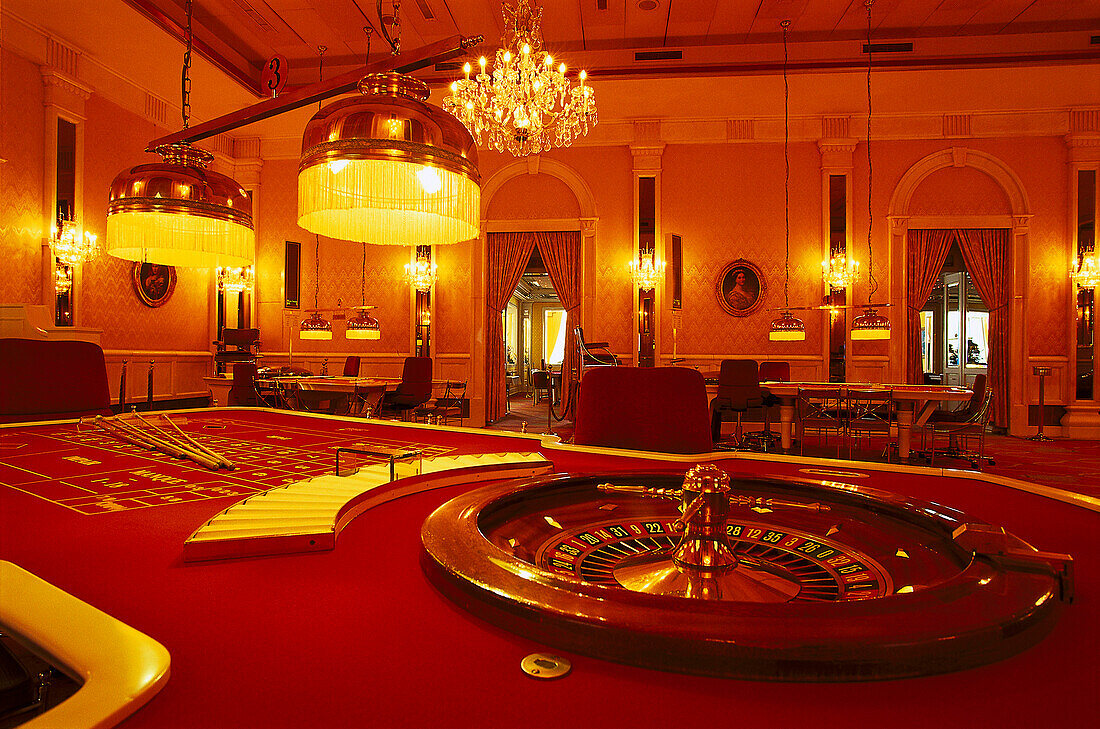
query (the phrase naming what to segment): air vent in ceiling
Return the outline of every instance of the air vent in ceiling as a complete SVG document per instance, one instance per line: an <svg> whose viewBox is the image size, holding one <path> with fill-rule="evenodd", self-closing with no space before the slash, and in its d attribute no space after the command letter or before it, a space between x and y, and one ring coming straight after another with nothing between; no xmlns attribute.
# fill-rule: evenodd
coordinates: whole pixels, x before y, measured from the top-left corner
<svg viewBox="0 0 1100 729"><path fill-rule="evenodd" d="M236 5L254 21L259 27L268 32L272 32L274 29L264 16L246 0L235 0Z"/></svg>
<svg viewBox="0 0 1100 729"><path fill-rule="evenodd" d="M458 71L462 66L461 62L450 61L446 62L439 62L434 65L434 69L437 71Z"/></svg>
<svg viewBox="0 0 1100 729"><path fill-rule="evenodd" d="M596 9L600 11L606 11L608 6L607 0L596 0Z"/></svg>
<svg viewBox="0 0 1100 729"><path fill-rule="evenodd" d="M863 45L863 53L873 52L874 53L888 53L913 52L913 43L907 42L905 43L875 43Z"/></svg>
<svg viewBox="0 0 1100 729"><path fill-rule="evenodd" d="M426 0L415 0L415 1L425 20L434 20L435 16L433 11Z"/></svg>
<svg viewBox="0 0 1100 729"><path fill-rule="evenodd" d="M1091 36L1090 40L1090 44L1095 45L1100 44L1100 35L1096 36Z"/></svg>
<svg viewBox="0 0 1100 729"><path fill-rule="evenodd" d="M680 60L684 57L682 51L676 50L674 51L641 51L635 52L635 60L639 61L676 60Z"/></svg>

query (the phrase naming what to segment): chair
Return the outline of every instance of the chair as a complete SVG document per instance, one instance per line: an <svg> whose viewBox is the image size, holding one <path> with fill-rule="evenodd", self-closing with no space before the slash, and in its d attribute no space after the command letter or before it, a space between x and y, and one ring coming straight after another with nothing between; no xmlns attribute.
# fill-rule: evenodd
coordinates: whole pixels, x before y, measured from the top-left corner
<svg viewBox="0 0 1100 729"><path fill-rule="evenodd" d="M343 373L343 377L358 377L360 372L361 357L353 355L347 357L344 364Z"/></svg>
<svg viewBox="0 0 1100 729"><path fill-rule="evenodd" d="M710 452L711 446L706 387L702 375L694 369L672 367L652 368L610 366L591 369L582 377L578 394L575 418L574 444L685 454Z"/></svg>
<svg viewBox="0 0 1100 729"><path fill-rule="evenodd" d="M798 388L796 402L796 411L799 433L800 455L804 455L805 437L807 431L814 431L820 439L822 436L827 447L829 434L835 434L837 438L837 457L839 458L847 424L846 396L844 388L832 387L830 388Z"/></svg>
<svg viewBox="0 0 1100 729"><path fill-rule="evenodd" d="M873 389L856 389L848 388L846 405L847 425L848 458L852 460L855 442L861 437L866 439L874 435L880 435L889 438L892 428L896 428L896 404L891 390ZM892 449L888 443L886 448L887 460Z"/></svg>
<svg viewBox="0 0 1100 729"><path fill-rule="evenodd" d="M239 362L254 362L262 356L252 349L260 346L259 335L259 329L232 329L226 328L222 330L221 339L213 342L217 349L214 355L215 375L224 373L226 365Z"/></svg>
<svg viewBox="0 0 1100 729"><path fill-rule="evenodd" d="M586 368L602 366L619 366L621 361L610 351L608 342L585 342L583 327L577 326L574 331L578 346L582 377Z"/></svg>
<svg viewBox="0 0 1100 729"><path fill-rule="evenodd" d="M771 415L780 402L780 398L768 392L762 392L762 402L764 417L764 431L749 434L743 438L765 452L770 451L780 440L780 436L770 429ZM766 361L759 364L759 382L790 382L790 366L788 362L782 361Z"/></svg>
<svg viewBox="0 0 1100 729"><path fill-rule="evenodd" d="M743 418L749 408L760 408L763 404L763 394L759 385L759 368L756 360L737 360L729 359L722 361L719 374L717 394L710 404L712 443L717 445L721 438L721 424L726 413L733 413L736 420L734 448L741 447L743 443Z"/></svg>
<svg viewBox="0 0 1100 729"><path fill-rule="evenodd" d="M974 379L971 396L967 402L953 410L947 411L936 410L928 417L928 422L961 422L969 420L981 407L985 398L987 386L987 374L977 374Z"/></svg>
<svg viewBox="0 0 1100 729"><path fill-rule="evenodd" d="M927 459L930 465L934 465L937 453L936 446L937 437L942 436L946 439L946 447L939 451L942 456L969 460L972 466L980 471L985 464L995 465L994 459L984 456L985 433L988 427L992 414L992 393L987 392L980 407L969 419L962 421L942 421L926 424L926 430L930 438Z"/></svg>
<svg viewBox="0 0 1100 729"><path fill-rule="evenodd" d="M255 362L238 362L233 364L233 383L229 391L227 401L228 406L258 407L267 404L258 392L255 383L257 368Z"/></svg>
<svg viewBox="0 0 1100 729"><path fill-rule="evenodd" d="M0 423L72 419L97 415L112 416L110 395L104 354L99 345L90 342L2 338L0 342Z"/></svg>
<svg viewBox="0 0 1100 729"><path fill-rule="evenodd" d="M446 425L456 419L461 427L464 418L469 417L469 400L464 396L468 384L464 381L447 381L443 396L436 398L428 404L415 410L413 414L414 419L429 422L434 418L437 424Z"/></svg>
<svg viewBox="0 0 1100 729"><path fill-rule="evenodd" d="M531 379L530 379L533 395L533 400L534 404L539 404L543 395L549 400L553 400L552 382L550 374L548 371L540 369L531 371Z"/></svg>
<svg viewBox="0 0 1100 729"><path fill-rule="evenodd" d="M408 419L414 409L424 404L432 397L432 357L407 357L404 362L401 382L395 391L385 393L380 402L380 415L398 415L403 419Z"/></svg>

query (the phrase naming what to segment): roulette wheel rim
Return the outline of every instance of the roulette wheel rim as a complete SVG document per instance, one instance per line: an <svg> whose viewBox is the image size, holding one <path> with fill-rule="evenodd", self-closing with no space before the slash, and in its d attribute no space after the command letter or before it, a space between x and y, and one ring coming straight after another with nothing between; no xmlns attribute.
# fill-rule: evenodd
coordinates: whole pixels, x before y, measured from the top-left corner
<svg viewBox="0 0 1100 729"><path fill-rule="evenodd" d="M536 479L492 485L462 494L438 508L421 527L422 566L430 582L449 599L490 623L555 647L617 662L684 673L779 681L850 681L901 678L966 669L1011 656L1038 642L1051 630L1071 592L1069 577L1057 569L1058 563L1007 533L944 506L915 501L863 486L838 486L810 479L750 479L755 483L817 497L834 504L861 505L872 518L903 518L943 533L938 548L954 552L960 568L935 584L907 593L839 602L753 602L701 600L631 591L617 586L595 584L547 569L528 554L525 558L486 537L485 530L509 523L506 516L539 501L581 499L607 476L560 474ZM628 475L627 480L669 479L677 474ZM1020 545L1032 551L1019 555L1014 549Z"/></svg>

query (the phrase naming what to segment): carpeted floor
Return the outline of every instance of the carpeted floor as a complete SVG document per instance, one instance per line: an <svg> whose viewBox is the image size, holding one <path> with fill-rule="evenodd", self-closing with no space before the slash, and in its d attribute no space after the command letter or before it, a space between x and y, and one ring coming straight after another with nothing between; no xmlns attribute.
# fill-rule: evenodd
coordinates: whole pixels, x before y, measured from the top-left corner
<svg viewBox="0 0 1100 729"><path fill-rule="evenodd" d="M995 462L982 470L990 473L1030 481L1100 498L1100 441L1060 440L1041 442L1003 435L986 435L985 454ZM529 397L517 395L509 399L509 412L487 429L520 432L525 427L529 433L547 433L547 410L545 400L537 404ZM853 460L884 461L885 442L872 441L853 453ZM805 455L836 458L836 446L824 447L811 440L807 444ZM572 436L573 424L569 419L552 422L552 431L565 442ZM966 460L937 457L935 466L968 470L972 466ZM913 465L929 465L921 456L915 456L909 461ZM847 450L843 449L842 457L847 457Z"/></svg>

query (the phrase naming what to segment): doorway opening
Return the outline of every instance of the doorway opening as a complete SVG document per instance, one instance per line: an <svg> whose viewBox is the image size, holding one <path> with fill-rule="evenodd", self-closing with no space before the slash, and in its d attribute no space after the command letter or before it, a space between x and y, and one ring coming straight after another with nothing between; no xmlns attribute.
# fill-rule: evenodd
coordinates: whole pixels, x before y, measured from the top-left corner
<svg viewBox="0 0 1100 729"><path fill-rule="evenodd" d="M560 381L569 324L563 307L540 255L539 249L535 247L525 267L524 272L504 312L504 328L507 393L511 405L512 398L545 397L547 392L533 392L534 373L541 371L550 372L555 383ZM560 390L552 393L555 403L560 397Z"/></svg>
<svg viewBox="0 0 1100 729"><path fill-rule="evenodd" d="M965 260L956 241L949 251L939 277L930 297L920 312L921 361L926 384L938 384L970 387L978 374L987 374L990 354L989 343L989 307L982 299L966 268Z"/></svg>

